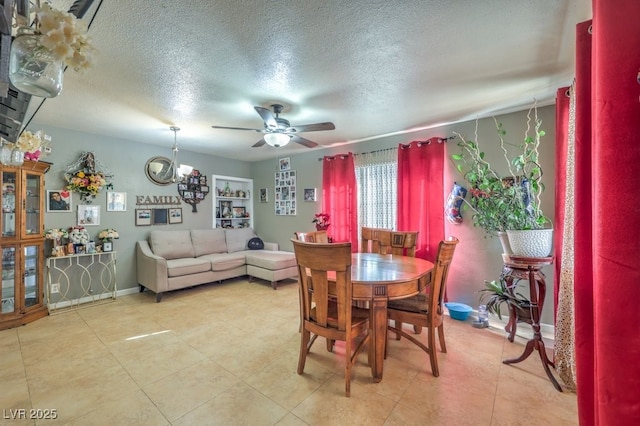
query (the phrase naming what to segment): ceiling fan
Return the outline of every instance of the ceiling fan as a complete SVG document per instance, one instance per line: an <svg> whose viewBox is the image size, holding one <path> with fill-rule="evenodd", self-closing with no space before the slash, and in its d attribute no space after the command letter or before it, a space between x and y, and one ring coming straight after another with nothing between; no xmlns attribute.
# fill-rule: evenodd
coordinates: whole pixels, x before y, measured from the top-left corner
<svg viewBox="0 0 640 426"><path fill-rule="evenodd" d="M254 108L264 121L264 129L259 129L219 126L211 126L214 128L220 129L243 130L255 131L264 134L263 138L251 147L259 147L265 144L275 147L282 147L286 145L290 142L298 143L307 147L312 148L318 145L317 143L302 137L298 135L298 133L314 131L331 130L335 130L335 125L331 122L325 122L295 126L291 126L289 121L279 116L283 109L283 105L279 104L272 104L273 112L269 109L258 106L254 106Z"/></svg>

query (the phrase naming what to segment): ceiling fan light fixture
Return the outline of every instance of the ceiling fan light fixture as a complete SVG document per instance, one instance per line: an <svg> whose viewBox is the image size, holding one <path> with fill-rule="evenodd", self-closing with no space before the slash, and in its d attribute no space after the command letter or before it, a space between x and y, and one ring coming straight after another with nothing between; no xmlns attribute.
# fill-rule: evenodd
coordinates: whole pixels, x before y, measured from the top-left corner
<svg viewBox="0 0 640 426"><path fill-rule="evenodd" d="M291 136L286 134L280 133L268 133L264 135L264 139L268 145L275 147L283 147L287 145L291 140Z"/></svg>

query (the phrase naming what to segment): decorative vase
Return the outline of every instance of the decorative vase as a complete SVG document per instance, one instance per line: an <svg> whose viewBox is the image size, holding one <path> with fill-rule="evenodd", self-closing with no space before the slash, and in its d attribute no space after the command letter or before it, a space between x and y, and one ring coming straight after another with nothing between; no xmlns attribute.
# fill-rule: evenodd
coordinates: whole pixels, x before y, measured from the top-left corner
<svg viewBox="0 0 640 426"><path fill-rule="evenodd" d="M25 153L15 148L11 151L11 156L10 165L15 166L19 166L23 165Z"/></svg>
<svg viewBox="0 0 640 426"><path fill-rule="evenodd" d="M547 257L551 254L553 243L553 228L549 229L523 230L508 230L507 232L511 248L514 256L535 257Z"/></svg>
<svg viewBox="0 0 640 426"><path fill-rule="evenodd" d="M63 81L63 62L52 55L50 51L40 44L40 36L29 29L21 28L11 46L10 56L9 77L11 82L19 91L36 96L47 98L54 97L61 93Z"/></svg>
<svg viewBox="0 0 640 426"><path fill-rule="evenodd" d="M11 163L12 151L13 150L4 144L4 138L2 141L3 144L0 148L0 163L4 165L10 165Z"/></svg>
<svg viewBox="0 0 640 426"><path fill-rule="evenodd" d="M315 227L316 225L316 230L318 231L327 230L329 226L330 225L320 225L316 224Z"/></svg>

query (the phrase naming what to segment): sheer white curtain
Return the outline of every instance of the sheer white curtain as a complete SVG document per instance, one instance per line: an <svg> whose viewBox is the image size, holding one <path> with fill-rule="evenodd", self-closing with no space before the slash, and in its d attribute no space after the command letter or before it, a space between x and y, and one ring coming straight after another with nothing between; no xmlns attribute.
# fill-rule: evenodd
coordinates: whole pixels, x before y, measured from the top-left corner
<svg viewBox="0 0 640 426"><path fill-rule="evenodd" d="M397 148L391 148L368 153L354 155L354 161L358 191L358 230L363 226L396 229L397 196Z"/></svg>

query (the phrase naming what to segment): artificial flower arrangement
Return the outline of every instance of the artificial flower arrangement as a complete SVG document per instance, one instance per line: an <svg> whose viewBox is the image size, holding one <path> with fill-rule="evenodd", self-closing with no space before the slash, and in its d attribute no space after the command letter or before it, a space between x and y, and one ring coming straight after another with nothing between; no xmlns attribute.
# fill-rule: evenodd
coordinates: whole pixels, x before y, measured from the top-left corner
<svg viewBox="0 0 640 426"><path fill-rule="evenodd" d="M94 49L87 35L87 26L82 20L78 20L73 14L55 9L45 2L41 7L39 0L35 9L35 33L41 36L38 42L38 48L47 50L57 59L62 61L76 71L84 70L92 67Z"/></svg>
<svg viewBox="0 0 640 426"><path fill-rule="evenodd" d="M76 162L67 167L67 171L63 175L68 185L64 188L80 194L81 199L87 203L91 203L91 199L97 195L103 188L111 189L113 186L110 182L112 175L105 171L104 166L97 162L92 152L84 152ZM96 169L98 165L101 169Z"/></svg>
<svg viewBox="0 0 640 426"><path fill-rule="evenodd" d="M330 215L326 213L319 213L314 215L314 219L312 221L315 225L317 230L327 230L330 225Z"/></svg>
<svg viewBox="0 0 640 426"><path fill-rule="evenodd" d="M66 229L58 228L53 228L45 231L45 239L53 240L56 241L60 241L64 238L68 238L69 235L67 230Z"/></svg>
<svg viewBox="0 0 640 426"><path fill-rule="evenodd" d="M102 173L80 171L65 176L68 183L66 189L86 195L96 196L103 187L107 185L104 174Z"/></svg>
<svg viewBox="0 0 640 426"><path fill-rule="evenodd" d="M2 145L10 150L17 150L24 153L24 158L28 160L37 161L50 151L50 147L51 137L40 130L34 133L25 129L20 135L18 139L15 143L8 142L3 140Z"/></svg>
<svg viewBox="0 0 640 426"><path fill-rule="evenodd" d="M68 237L70 242L74 244L85 244L89 242L90 238L88 233L84 227L80 226L76 226L69 229Z"/></svg>
<svg viewBox="0 0 640 426"><path fill-rule="evenodd" d="M114 229L106 229L104 230L103 230L99 233L98 238L104 242L110 241L112 239L118 239L119 237L119 233Z"/></svg>

